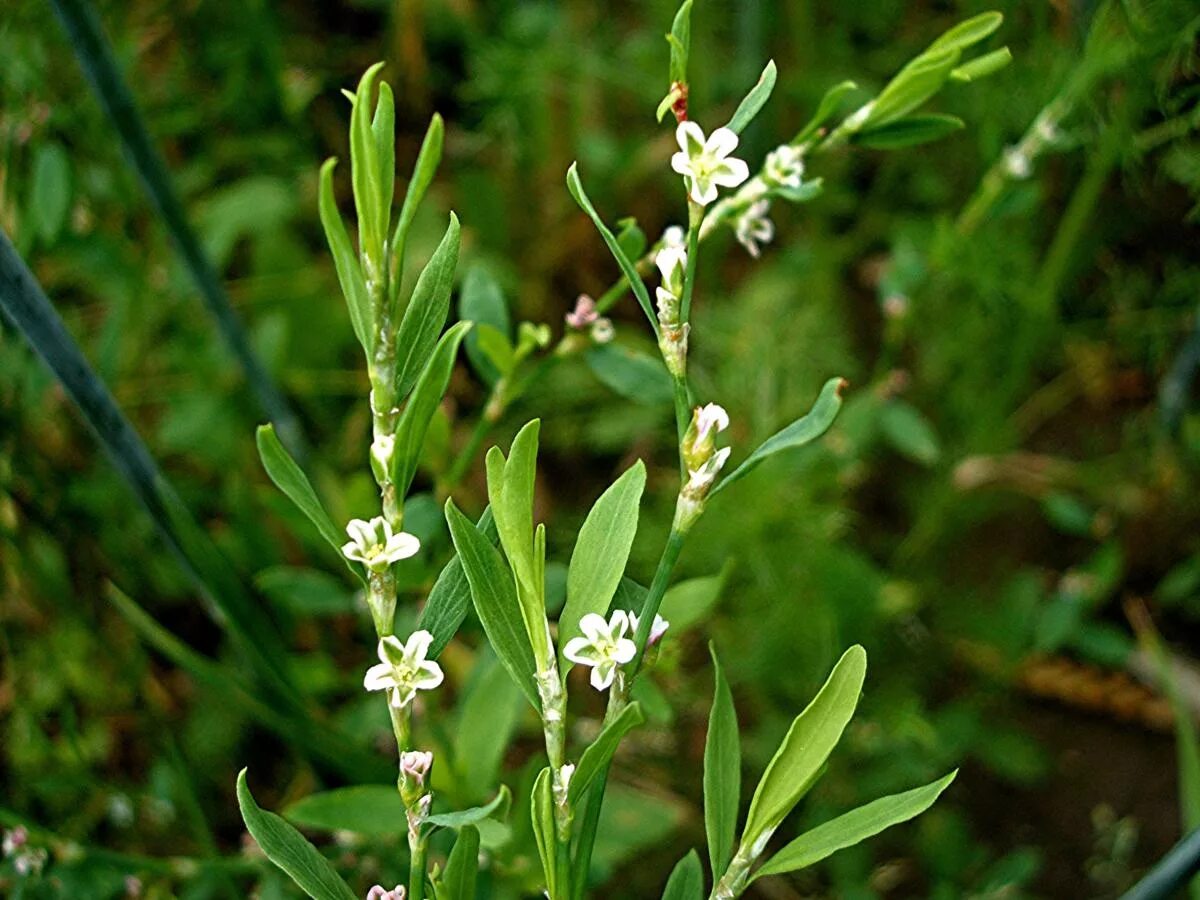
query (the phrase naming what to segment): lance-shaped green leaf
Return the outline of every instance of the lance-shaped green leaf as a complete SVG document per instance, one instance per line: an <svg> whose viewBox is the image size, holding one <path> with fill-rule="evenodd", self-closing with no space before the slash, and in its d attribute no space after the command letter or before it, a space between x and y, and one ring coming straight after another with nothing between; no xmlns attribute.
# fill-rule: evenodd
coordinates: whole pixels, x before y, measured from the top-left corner
<svg viewBox="0 0 1200 900"><path fill-rule="evenodd" d="M458 705L459 713L453 735L455 774L462 793L472 797L484 795L498 779L502 762L523 711L523 702L518 688L492 653L485 649L477 654L477 660Z"/></svg>
<svg viewBox="0 0 1200 900"><path fill-rule="evenodd" d="M714 646L710 645L715 674L714 693L705 745L703 774L705 825L708 848L714 881L719 880L725 873L732 857L736 831L740 790L741 758L739 727L731 692L722 670Z"/></svg>
<svg viewBox="0 0 1200 900"><path fill-rule="evenodd" d="M583 753L568 786L568 799L572 805L577 804L584 795L588 787L600 772L606 769L622 739L629 731L643 723L645 718L639 703L634 702L628 706L611 722L604 728L596 739Z"/></svg>
<svg viewBox="0 0 1200 900"><path fill-rule="evenodd" d="M584 189L577 170L577 163L573 163L568 171L567 178L568 190L577 203L592 221L617 262L623 275L633 291L637 300L650 322L654 333L658 334L659 324L645 284L636 271L636 267L621 247L619 242L610 229L606 226L593 206Z"/></svg>
<svg viewBox="0 0 1200 900"><path fill-rule="evenodd" d="M532 648L518 601L513 578L500 553L482 533L457 509L452 500L448 500L445 511L452 538L469 585L474 606L490 642L499 659L535 709L540 709L535 679L536 668Z"/></svg>
<svg viewBox="0 0 1200 900"><path fill-rule="evenodd" d="M868 116L862 124L863 129L880 126L901 118L921 105L941 90L961 58L961 50L952 46L946 48L928 51L915 59L903 68L888 84L873 102Z"/></svg>
<svg viewBox="0 0 1200 900"><path fill-rule="evenodd" d="M580 634L579 621L589 613L605 614L623 574L637 529L640 503L645 484L645 468L640 459L617 479L597 500L580 529L568 570L566 603L559 619L559 646L564 648L568 641ZM563 660L564 672L569 663Z"/></svg>
<svg viewBox="0 0 1200 900"><path fill-rule="evenodd" d="M466 339L466 354L473 368L488 385L494 385L498 378L512 368L513 349L510 338L512 331L511 318L502 288L487 266L475 262L466 270L462 283L458 304L459 319L474 321L477 327ZM506 357L509 364L503 364Z"/></svg>
<svg viewBox="0 0 1200 900"><path fill-rule="evenodd" d="M941 779L928 785L898 794L881 798L840 816L807 832L788 844L755 873L752 880L765 875L780 874L809 867L840 850L857 844L894 825L911 819L927 810L954 779L957 774L956 770Z"/></svg>
<svg viewBox="0 0 1200 900"><path fill-rule="evenodd" d="M237 793L240 810L248 830L268 858L283 871L314 900L357 900L357 896L337 873L329 861L292 826L277 815L259 808L251 794L246 782L246 770L242 769L237 778Z"/></svg>
<svg viewBox="0 0 1200 900"><path fill-rule="evenodd" d="M753 797L743 837L743 844L752 846L776 828L810 788L836 745L856 709L866 672L866 654L861 646L855 645L846 651L813 701L795 720L763 775Z"/></svg>
<svg viewBox="0 0 1200 900"><path fill-rule="evenodd" d="M446 331L436 346L398 420L393 460L394 469L393 478L398 496L405 497L416 472L429 423L442 400L450 379L460 343L472 326L472 322L459 322Z"/></svg>
<svg viewBox="0 0 1200 900"><path fill-rule="evenodd" d="M375 156L377 169L379 233L385 236L390 225L390 216L395 188L395 108L392 88L385 82L381 82L378 91L378 98L371 124L371 134L375 147Z"/></svg>
<svg viewBox="0 0 1200 900"><path fill-rule="evenodd" d="M747 474L765 459L779 452L805 445L819 437L829 428L841 407L842 401L841 393L846 384L844 379L836 377L826 382L810 412L778 432L763 443L729 475L717 484L712 493L716 494Z"/></svg>
<svg viewBox="0 0 1200 900"><path fill-rule="evenodd" d="M336 204L334 196L332 176L337 160L332 158L325 162L320 171L319 202L319 215L334 261L336 273L346 302L355 335L369 357L372 352L374 344L371 307L364 278L346 228Z"/></svg>
<svg viewBox="0 0 1200 900"><path fill-rule="evenodd" d="M955 68L950 75L950 79L957 82L968 83L987 77L1007 67L1012 62L1012 54L1007 46L971 60Z"/></svg>
<svg viewBox="0 0 1200 900"><path fill-rule="evenodd" d="M684 0L673 19L672 26L667 38L670 49L669 80L672 84L679 83L686 84L690 47L690 19L692 0Z"/></svg>
<svg viewBox="0 0 1200 900"><path fill-rule="evenodd" d="M448 859L437 890L437 900L475 900L479 860L480 835L476 827L468 825L461 828L457 839Z"/></svg>
<svg viewBox="0 0 1200 900"><path fill-rule="evenodd" d="M433 638L428 654L429 659L436 658L450 641L461 625L472 602L470 585L461 561L457 554L443 567L418 618L417 629L429 631ZM494 548L498 542L498 536L489 506L484 511L475 527L481 532Z"/></svg>
<svg viewBox="0 0 1200 900"><path fill-rule="evenodd" d="M256 433L258 451L265 470L272 481L304 514L345 563L352 573L361 579L361 572L342 555L341 548L345 536L335 525L319 499L309 480L278 439L273 425L260 425Z"/></svg>
<svg viewBox="0 0 1200 900"><path fill-rule="evenodd" d="M752 121L768 100L775 86L777 78L777 71L774 61L770 59L755 85L742 100L726 127L739 134Z"/></svg>
<svg viewBox="0 0 1200 900"><path fill-rule="evenodd" d="M517 597L535 659L544 662L550 661L546 632L544 597L544 581L538 574L544 560L535 544L533 521L533 506L540 421L535 419L526 424L514 438L507 461L498 447L493 447L485 457L489 498L503 549L517 580Z"/></svg>
<svg viewBox="0 0 1200 900"><path fill-rule="evenodd" d="M345 831L363 835L381 837L395 834L398 822L405 821L406 807L394 785L370 784L344 787L310 794L293 803L282 811L284 816L293 823L304 828L334 832Z"/></svg>
<svg viewBox="0 0 1200 900"><path fill-rule="evenodd" d="M362 77L353 98L350 128L350 142L353 190L359 226L360 252L363 258L381 262L384 235L380 228L380 195L378 147L371 127L372 119L370 108L376 77L384 64L380 62L368 68Z"/></svg>
<svg viewBox="0 0 1200 900"><path fill-rule="evenodd" d="M552 790L552 775L550 767L546 767L540 771L534 783L531 795L531 816L535 841L545 876L548 896L556 898L560 896L557 880L556 853L556 839Z"/></svg>
<svg viewBox="0 0 1200 900"><path fill-rule="evenodd" d="M845 97L850 93L857 89L857 83L848 80L835 85L826 91L819 104L817 110L809 121L797 134L793 140L792 144L801 144L816 136L819 130L837 114Z"/></svg>
<svg viewBox="0 0 1200 900"><path fill-rule="evenodd" d="M676 864L668 880L661 900L704 900L704 881L702 867L698 853L693 849Z"/></svg>
<svg viewBox="0 0 1200 900"><path fill-rule="evenodd" d="M397 364L396 373L396 398L401 399L407 395L427 363L447 318L460 244L460 225L455 213L451 213L447 231L418 279L396 335Z"/></svg>
<svg viewBox="0 0 1200 900"><path fill-rule="evenodd" d="M444 124L441 116L434 113L422 143L405 195L392 241L393 269L392 287L393 301L401 285L408 234L420 204L435 174L441 159L444 140Z"/></svg>
<svg viewBox="0 0 1200 900"><path fill-rule="evenodd" d="M670 404L673 397L672 381L660 355L651 356L638 350L613 343L591 346L584 353L584 359L588 367L599 381L619 395L640 404L651 406Z"/></svg>
<svg viewBox="0 0 1200 900"><path fill-rule="evenodd" d="M996 11L990 11L978 15L955 25L940 36L930 45L927 51L954 49L965 49L983 40L999 29L1003 21L1003 14Z"/></svg>
<svg viewBox="0 0 1200 900"><path fill-rule="evenodd" d="M919 145L941 139L965 127L965 123L957 117L943 114L926 114L901 118L880 126L867 128L857 133L853 140L855 144L869 149L890 150Z"/></svg>
<svg viewBox="0 0 1200 900"><path fill-rule="evenodd" d="M447 828L456 829L476 824L489 817L503 819L511 803L511 793L507 785L501 785L496 797L487 804L464 810L431 815L425 819L425 825L435 828Z"/></svg>

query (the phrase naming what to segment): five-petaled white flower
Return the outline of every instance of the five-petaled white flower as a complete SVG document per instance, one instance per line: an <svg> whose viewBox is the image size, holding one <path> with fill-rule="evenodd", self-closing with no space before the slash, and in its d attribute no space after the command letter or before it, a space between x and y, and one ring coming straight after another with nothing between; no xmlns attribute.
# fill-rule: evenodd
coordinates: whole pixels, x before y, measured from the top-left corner
<svg viewBox="0 0 1200 900"><path fill-rule="evenodd" d="M738 218L735 225L735 232L737 239L754 258L758 258L761 251L760 245L770 242L774 235L774 225L767 215L771 202L765 198L750 205Z"/></svg>
<svg viewBox="0 0 1200 900"><path fill-rule="evenodd" d="M366 900L405 900L407 893L406 887L398 885L390 891L379 885L376 885L371 888L366 896Z"/></svg>
<svg viewBox="0 0 1200 900"><path fill-rule="evenodd" d="M683 121L677 127L676 138L681 149L671 157L671 167L685 177L691 199L701 205L707 205L718 197L718 186L732 188L739 186L750 176L746 162L730 155L738 146L738 135L730 129L723 127L716 129L708 138L694 121Z"/></svg>
<svg viewBox="0 0 1200 900"><path fill-rule="evenodd" d="M368 668L364 680L364 688L369 691L387 690L391 706L402 708L411 702L418 690L431 690L439 686L445 677L438 663L425 659L433 639L427 630L418 630L411 635L406 645L394 636L387 636L381 639L378 645L378 655L381 662Z"/></svg>
<svg viewBox="0 0 1200 900"><path fill-rule="evenodd" d="M382 517L376 517L368 521L357 519L351 520L345 529L352 540L343 545L342 552L348 559L362 563L373 571L382 571L392 564L416 554L420 548L419 538L405 532L394 532L390 523Z"/></svg>
<svg viewBox="0 0 1200 900"><path fill-rule="evenodd" d="M801 186L804 169L803 152L800 148L785 144L778 147L767 155L764 165L763 173L766 180L776 186L791 188L797 188Z"/></svg>
<svg viewBox="0 0 1200 900"><path fill-rule="evenodd" d="M598 690L605 690L612 684L618 667L631 661L637 653L634 641L624 636L629 629L629 617L625 610L615 610L607 622L600 614L590 613L582 617L578 626L584 635L568 640L563 650L564 656L573 662L592 667L591 684Z"/></svg>
<svg viewBox="0 0 1200 900"><path fill-rule="evenodd" d="M657 643L669 628L669 622L660 615L656 613L650 632L648 639L647 646L652 646ZM636 634L639 623L639 616L631 610L628 614L632 630Z"/></svg>

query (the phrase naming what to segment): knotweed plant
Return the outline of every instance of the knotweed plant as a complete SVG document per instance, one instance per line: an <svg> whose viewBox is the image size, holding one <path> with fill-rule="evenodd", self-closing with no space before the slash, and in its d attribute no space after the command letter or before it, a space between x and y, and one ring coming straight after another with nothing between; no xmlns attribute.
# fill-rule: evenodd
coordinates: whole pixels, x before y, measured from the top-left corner
<svg viewBox="0 0 1200 900"><path fill-rule="evenodd" d="M806 203L821 193L821 179L810 175L821 155L846 144L889 149L932 141L962 126L954 117L916 112L945 85L980 78L1008 62L1003 49L963 62L963 54L999 28L998 13L970 19L940 37L875 96L838 121L844 102L857 88L847 81L827 92L811 122L753 168L741 154L739 135L768 100L777 76L772 62L725 124L697 114L687 101L690 0L682 5L670 30L670 85L658 118L672 117L677 150L662 165L674 173L686 219L649 245L627 226L615 234L589 199L575 165L567 172L567 188L615 258L622 279L598 301L583 295L564 311L566 335L549 353L549 326L523 325L517 341L481 325L478 346L495 371L490 399L460 463L442 488L453 487L488 428L545 367L539 363L613 340L614 326L603 314L629 290L645 315L673 387L678 469L673 522L648 587L627 575L647 471L639 460L600 495L580 528L567 569L565 602L555 622L547 613L547 526L533 516L540 421L525 423L506 451L494 446L485 455L488 507L473 521L449 498L443 510L456 555L443 569L408 633L396 634L399 569L423 548L405 528L405 504L430 426L472 321L461 321L445 330L459 249L459 225L455 216L408 297L401 297L408 230L441 156L442 122L433 118L393 225L395 175L393 94L370 68L350 98L351 180L358 223L356 248L334 202L332 159L320 171L320 214L369 376L372 441L363 453L379 491L378 515L335 527L303 473L267 427L257 437L267 471L336 549L362 584L375 632L374 663L364 663L363 688L386 704L397 746L397 816L389 825L408 843L407 884L362 886L368 898L474 898L507 873L524 889L558 900L584 898L610 771L622 739L646 720L633 689L673 630L659 612L689 534L717 495L735 486L767 458L817 440L840 409L844 380L829 378L810 411L752 450L724 445L737 399L697 396L688 377L691 313L702 244L726 227L753 258L764 252L774 236L772 203ZM875 801L779 845L774 836L820 775L855 710L867 672L864 649L848 648L817 695L795 719L759 780L743 817L739 726L729 686L712 647L714 694L704 755L703 797L708 873L695 850L681 859L663 886L663 898L688 899L737 897L758 877L800 870L927 809L955 776ZM509 786L498 786L489 804L453 812L441 809L432 780L455 718L422 701L447 681L439 660L472 606L492 651L541 726L544 762L514 807ZM237 793L247 826L268 857L317 900L359 897L329 861L285 820L256 806L243 771ZM574 739L568 675L575 666L586 670L573 690L602 693L607 710L593 740L581 746ZM504 847L506 859L537 859L535 868L490 872Z"/></svg>

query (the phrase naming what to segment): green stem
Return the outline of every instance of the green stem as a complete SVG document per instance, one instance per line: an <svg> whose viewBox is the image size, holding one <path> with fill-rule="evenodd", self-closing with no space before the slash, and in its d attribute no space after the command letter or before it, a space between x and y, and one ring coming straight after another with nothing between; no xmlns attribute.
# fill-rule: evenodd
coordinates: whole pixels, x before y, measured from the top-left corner
<svg viewBox="0 0 1200 900"><path fill-rule="evenodd" d="M641 612L639 616L638 628L635 634L636 655L625 670L626 683L631 687L639 671L648 643L652 627L687 535L687 531L673 527L669 535Z"/></svg>
<svg viewBox="0 0 1200 900"><path fill-rule="evenodd" d="M425 894L425 874L427 854L427 841L418 824L410 827L409 834L410 860L410 868L408 886L408 900L424 900Z"/></svg>
<svg viewBox="0 0 1200 900"><path fill-rule="evenodd" d="M686 328L690 320L690 311L697 265L699 237L704 216L704 207L689 198L688 204L689 214L689 228L687 238L687 258L684 287L680 310L681 320Z"/></svg>

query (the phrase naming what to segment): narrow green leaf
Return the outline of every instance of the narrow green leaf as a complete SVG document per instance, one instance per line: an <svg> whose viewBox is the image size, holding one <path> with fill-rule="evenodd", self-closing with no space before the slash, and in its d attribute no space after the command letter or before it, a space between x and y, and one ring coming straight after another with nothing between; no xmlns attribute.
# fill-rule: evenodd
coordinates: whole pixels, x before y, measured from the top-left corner
<svg viewBox="0 0 1200 900"><path fill-rule="evenodd" d="M497 447L491 449L486 458L489 500L506 557L516 576L519 606L536 659L546 661L549 654L546 635L544 600L544 580L538 577L538 560L534 545L533 506L540 421L535 418L525 425L514 438L507 461Z"/></svg>
<svg viewBox="0 0 1200 900"><path fill-rule="evenodd" d="M1003 22L1003 14L996 11L989 11L966 20L954 26L944 33L929 46L928 51L952 49L963 50L983 40L997 30Z"/></svg>
<svg viewBox="0 0 1200 900"><path fill-rule="evenodd" d="M380 186L378 177L379 167L377 147L371 127L370 105L374 91L374 82L384 63L378 62L367 69L360 81L352 102L350 130L350 143L353 191L359 226L360 251L363 257L381 261L384 235L379 229L380 216L379 211Z"/></svg>
<svg viewBox="0 0 1200 900"><path fill-rule="evenodd" d="M992 75L1008 66L1012 60L1012 53L1006 45L999 49L983 55L959 66L951 72L950 79L957 82L969 83Z"/></svg>
<svg viewBox="0 0 1200 900"><path fill-rule="evenodd" d="M251 794L246 782L246 770L242 769L237 778L237 793L240 810L248 830L270 860L292 878L294 882L315 900L357 900L357 896L341 878L325 857L294 828L277 815L259 808Z"/></svg>
<svg viewBox="0 0 1200 900"><path fill-rule="evenodd" d="M705 826L709 855L714 881L719 880L725 873L732 858L736 833L741 777L741 756L739 727L731 691L721 668L714 646L709 644L714 666L714 696L710 714L705 746L703 771Z"/></svg>
<svg viewBox="0 0 1200 900"><path fill-rule="evenodd" d="M645 465L639 460L617 479L597 500L580 529L569 566L567 584L567 600L559 620L558 642L561 650L570 639L580 634L579 621L589 613L605 614L624 572L637 529L640 503L645 484ZM559 666L564 673L570 665L564 658Z"/></svg>
<svg viewBox="0 0 1200 900"><path fill-rule="evenodd" d="M583 753L568 786L568 800L573 805L578 803L595 777L606 768L616 751L622 738L631 730L644 722L645 718L639 703L634 702L625 708L617 717L604 728L596 739Z"/></svg>
<svg viewBox="0 0 1200 900"><path fill-rule="evenodd" d="M333 188L332 174L338 160L331 158L324 163L320 171L319 202L319 215L333 258L338 278L348 309L355 334L368 356L372 353L374 342L370 304L363 275L344 223L336 205Z"/></svg>
<svg viewBox="0 0 1200 900"><path fill-rule="evenodd" d="M399 498L406 496L416 472L429 423L442 400L451 376L460 343L472 326L472 322L459 322L446 331L436 345L397 422L393 478Z"/></svg>
<svg viewBox="0 0 1200 900"><path fill-rule="evenodd" d="M687 83L687 72L690 49L690 17L692 5L692 0L685 0L680 6L673 20L670 33L667 37L670 49L669 79L671 83Z"/></svg>
<svg viewBox="0 0 1200 900"><path fill-rule="evenodd" d="M718 574L683 580L671 586L664 595L659 612L670 624L674 634L705 620L718 601L734 566L734 560L728 559Z"/></svg>
<svg viewBox="0 0 1200 900"><path fill-rule="evenodd" d="M278 439L273 425L260 425L256 433L258 451L266 472L272 481L307 517L353 573L361 579L361 572L342 555L341 547L344 542L344 536L335 525L317 496L309 480Z"/></svg>
<svg viewBox="0 0 1200 900"><path fill-rule="evenodd" d="M61 144L56 141L46 141L35 147L28 214L43 242L52 243L62 231L70 211L72 192L72 184L70 160Z"/></svg>
<svg viewBox="0 0 1200 900"><path fill-rule="evenodd" d="M429 652L429 658L436 658L450 641L461 625L471 604L471 588L460 559L456 554L444 567L438 577L418 618L417 629L429 631L433 638ZM475 527L495 547L498 542L498 537L489 506L484 511Z"/></svg>
<svg viewBox="0 0 1200 900"><path fill-rule="evenodd" d="M390 224L390 216L395 190L395 108L392 88L385 82L381 82L378 91L378 98L371 126L372 138L374 142L377 165L379 234L386 235Z"/></svg>
<svg viewBox="0 0 1200 900"><path fill-rule="evenodd" d="M610 229L605 225L585 192L577 170L577 163L573 163L568 171L567 178L568 190L577 203L592 221L617 262L621 271L650 322L654 333L658 334L659 324L645 284L637 272L636 267L621 247L619 242ZM685 5L690 7L690 0Z"/></svg>
<svg viewBox="0 0 1200 900"><path fill-rule="evenodd" d="M953 69L957 66L961 57L961 50L954 46L942 49L930 50L915 59L903 68L885 87L874 101L869 114L862 124L862 130L883 125L901 118L921 105L941 90Z"/></svg>
<svg viewBox="0 0 1200 900"><path fill-rule="evenodd" d="M304 828L334 832L345 831L363 835L381 837L394 835L405 821L406 807L394 785L371 784L351 786L310 794L291 804L283 811L283 815L291 822Z"/></svg>
<svg viewBox="0 0 1200 900"><path fill-rule="evenodd" d="M640 404L651 406L671 404L673 397L673 389L671 379L660 356L653 356L634 349L613 343L589 347L584 353L584 359L588 367L600 382L620 396Z"/></svg>
<svg viewBox="0 0 1200 900"><path fill-rule="evenodd" d="M490 642L499 659L536 710L540 708L535 679L536 668L533 651L516 594L513 578L500 553L476 527L457 509L452 500L446 502L446 516L452 538L469 585L474 606Z"/></svg>
<svg viewBox="0 0 1200 900"><path fill-rule="evenodd" d="M627 217L618 221L617 241L628 258L635 260L640 259L646 252L648 245L648 239L634 217Z"/></svg>
<svg viewBox="0 0 1200 900"><path fill-rule="evenodd" d="M477 827L468 825L461 828L457 839L447 861L446 866L437 895L438 900L475 900L479 858L480 837Z"/></svg>
<svg viewBox="0 0 1200 900"><path fill-rule="evenodd" d="M836 377L826 382L810 412L778 432L763 443L729 475L718 483L712 493L716 494L744 476L765 459L784 450L800 447L818 438L830 427L842 404L841 392L846 384L844 379Z"/></svg>
<svg viewBox="0 0 1200 900"><path fill-rule="evenodd" d="M487 804L464 810L431 815L424 820L428 826L456 829L471 825L475 825L485 819L491 817L503 819L511 803L511 793L507 785L501 785L496 797Z"/></svg>
<svg viewBox="0 0 1200 900"><path fill-rule="evenodd" d="M402 279L408 233L419 206L433 179L441 159L444 140L444 124L440 114L434 113L424 138L405 195L392 240L393 269L392 288L394 294L399 291Z"/></svg>
<svg viewBox="0 0 1200 900"><path fill-rule="evenodd" d="M883 405L878 414L878 423L883 436L893 448L912 461L928 466L933 465L940 458L941 448L936 430L926 417L912 405L900 400L894 399Z"/></svg>
<svg viewBox="0 0 1200 900"><path fill-rule="evenodd" d="M775 829L809 789L836 745L856 708L866 672L866 654L861 646L855 645L846 651L813 701L795 720L765 772L754 794L743 835L743 842L752 845Z"/></svg>
<svg viewBox="0 0 1200 900"><path fill-rule="evenodd" d="M901 118L880 126L867 128L857 133L853 139L855 144L869 149L886 150L894 150L927 143L941 139L964 128L966 123L954 116L941 114L926 114Z"/></svg>
<svg viewBox="0 0 1200 900"><path fill-rule="evenodd" d="M474 334L476 347L477 369L492 385L501 377L511 374L517 363L516 351L508 337L495 328L487 325L481 325Z"/></svg>
<svg viewBox="0 0 1200 900"><path fill-rule="evenodd" d="M466 352L471 365L485 383L492 386L504 371L504 367L492 359L492 354L483 346L486 334L489 343L499 343L510 358L512 354L511 336L512 328L508 307L501 286L488 267L475 262L465 271L458 302L458 318L476 322L476 329L466 338Z"/></svg>
<svg viewBox="0 0 1200 900"><path fill-rule="evenodd" d="M560 896L557 883L556 849L556 839L552 790L552 771L547 767L540 771L534 783L531 796L531 816L535 841L545 876L548 896L556 898Z"/></svg>
<svg viewBox="0 0 1200 900"><path fill-rule="evenodd" d="M461 793L473 798L484 795L498 779L502 762L523 711L523 703L519 690L492 652L485 649L477 654L477 660L459 704L459 712L453 740L457 773L462 789Z"/></svg>
<svg viewBox="0 0 1200 900"><path fill-rule="evenodd" d="M447 231L418 279L408 306L405 310L396 338L397 352L396 395L400 400L407 395L429 359L448 315L450 298L460 246L460 225L455 213L451 213Z"/></svg>
<svg viewBox="0 0 1200 900"><path fill-rule="evenodd" d="M793 140L792 144L800 144L806 142L816 135L825 124L837 114L844 98L858 87L855 82L847 80L835 85L826 91L819 104L817 110L809 121L797 134Z"/></svg>
<svg viewBox="0 0 1200 900"><path fill-rule="evenodd" d="M726 127L740 134L748 124L752 121L768 100L775 86L777 78L777 71L774 61L770 60L764 69L755 85L742 100Z"/></svg>
<svg viewBox="0 0 1200 900"><path fill-rule="evenodd" d="M699 856L693 848L674 867L663 893L662 900L704 900L704 880L702 866Z"/></svg>
<svg viewBox="0 0 1200 900"><path fill-rule="evenodd" d="M941 779L928 785L898 794L881 798L840 816L813 829L792 841L770 859L752 878L800 870L821 861L839 850L853 846L894 825L911 819L927 810L954 779L957 774L957 769Z"/></svg>

